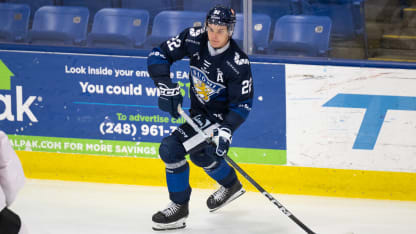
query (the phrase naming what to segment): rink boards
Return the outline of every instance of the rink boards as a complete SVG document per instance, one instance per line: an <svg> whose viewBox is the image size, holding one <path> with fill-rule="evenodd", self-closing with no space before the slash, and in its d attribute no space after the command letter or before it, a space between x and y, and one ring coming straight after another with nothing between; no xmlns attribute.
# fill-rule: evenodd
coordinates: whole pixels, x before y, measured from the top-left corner
<svg viewBox="0 0 416 234"><path fill-rule="evenodd" d="M246 123L236 132L230 156L270 192L283 193L407 200L416 200L416 90L416 71L411 69L373 68L346 66L289 64L266 62L252 62L252 67L255 93L253 109ZM146 71L146 61L145 57L106 56L79 54L1 51L0 56L0 129L6 132L22 160L27 176L33 178L88 181L131 184L164 185L164 164L158 159L158 146L161 139L169 134L174 128L183 123L183 119L174 120L157 109L157 92ZM181 61L173 66L171 77L182 86L183 96L189 95L188 61ZM215 186L200 168L191 167L191 185L200 188L210 188ZM189 101L185 98L184 107L189 106ZM250 191L255 189L244 182Z"/></svg>

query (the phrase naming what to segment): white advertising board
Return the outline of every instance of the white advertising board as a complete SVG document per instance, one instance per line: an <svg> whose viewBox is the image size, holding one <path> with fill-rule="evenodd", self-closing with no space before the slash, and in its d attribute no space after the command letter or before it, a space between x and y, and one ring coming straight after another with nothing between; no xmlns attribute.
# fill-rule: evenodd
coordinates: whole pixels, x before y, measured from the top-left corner
<svg viewBox="0 0 416 234"><path fill-rule="evenodd" d="M404 172L416 172L416 70L327 66L301 65L287 64L286 69L287 130L287 165L326 168L391 171Z"/></svg>

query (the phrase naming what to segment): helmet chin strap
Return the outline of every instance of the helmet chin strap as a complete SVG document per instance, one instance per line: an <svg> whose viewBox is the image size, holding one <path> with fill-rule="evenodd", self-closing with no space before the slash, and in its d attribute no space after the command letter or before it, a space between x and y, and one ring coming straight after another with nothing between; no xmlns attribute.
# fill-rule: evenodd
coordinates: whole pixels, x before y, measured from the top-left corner
<svg viewBox="0 0 416 234"><path fill-rule="evenodd" d="M230 45L230 40L229 40L226 45L220 48L216 48L218 49L212 47L209 41L207 42L208 46L208 49L211 56L213 56L218 55L222 53L228 49Z"/></svg>

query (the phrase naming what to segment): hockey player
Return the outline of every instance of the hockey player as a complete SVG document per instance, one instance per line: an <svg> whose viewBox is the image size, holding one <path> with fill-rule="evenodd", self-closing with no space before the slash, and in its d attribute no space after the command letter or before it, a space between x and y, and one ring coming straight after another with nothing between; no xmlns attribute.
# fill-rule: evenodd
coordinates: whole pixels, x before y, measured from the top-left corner
<svg viewBox="0 0 416 234"><path fill-rule="evenodd" d="M245 191L238 179L234 170L222 157L227 153L232 140L232 136L236 130L246 119L251 109L253 93L253 84L249 60L245 53L240 50L232 37L236 19L235 13L232 9L221 6L216 6L209 11L203 27L194 27L186 29L177 36L164 42L160 46L152 50L148 58L148 71L154 82L161 92L157 103L161 110L168 112L175 118L179 117L177 106L181 104L183 99L178 84L172 82L170 78L170 67L172 63L185 57L190 58L190 98L191 102L190 115L198 125L211 136L216 145L209 145L186 123L181 125L169 136L163 139L158 152L166 167L166 179L171 202L166 209L160 211L153 215L154 230L163 230L185 228L185 221L188 215L188 203L190 199L191 189L189 182L189 165L184 156L189 152L191 161L196 165L203 168L208 175L219 183L220 188L207 199L207 205L210 211L215 211L243 194Z"/></svg>
<svg viewBox="0 0 416 234"><path fill-rule="evenodd" d="M28 233L19 216L8 208L15 199L18 192L23 185L25 181L25 177L23 171L20 161L16 154L12 148L7 136L3 131L0 131L0 233L15 234L26 234Z"/></svg>

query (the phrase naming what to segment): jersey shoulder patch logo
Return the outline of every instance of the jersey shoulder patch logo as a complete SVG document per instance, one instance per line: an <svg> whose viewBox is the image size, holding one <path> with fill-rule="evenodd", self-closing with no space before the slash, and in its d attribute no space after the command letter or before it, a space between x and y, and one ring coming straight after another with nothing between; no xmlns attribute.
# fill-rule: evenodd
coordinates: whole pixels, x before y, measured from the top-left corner
<svg viewBox="0 0 416 234"><path fill-rule="evenodd" d="M197 97L199 101L203 102L201 103L206 103L210 101L213 97L217 96L225 87L224 85L214 82L208 79L208 77L205 73L205 72L198 68L194 66L191 66L191 75L193 86L193 90Z"/></svg>
<svg viewBox="0 0 416 234"><path fill-rule="evenodd" d="M204 28L194 29L196 28L190 28L189 33L192 37L196 37L200 35L200 34L204 32Z"/></svg>
<svg viewBox="0 0 416 234"><path fill-rule="evenodd" d="M249 60L248 59L244 59L240 58L240 54L237 52L235 52L234 62L238 65L240 65L240 66L244 64L250 64Z"/></svg>

